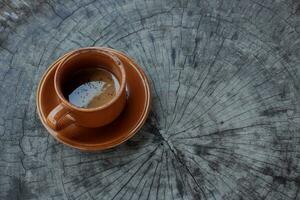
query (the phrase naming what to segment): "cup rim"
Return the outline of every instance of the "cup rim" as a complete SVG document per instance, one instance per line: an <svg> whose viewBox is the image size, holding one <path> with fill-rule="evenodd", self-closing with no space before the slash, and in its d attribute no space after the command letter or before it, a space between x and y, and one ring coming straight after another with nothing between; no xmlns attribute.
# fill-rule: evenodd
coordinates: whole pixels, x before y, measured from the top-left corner
<svg viewBox="0 0 300 200"><path fill-rule="evenodd" d="M76 50L72 52L63 59L59 64L55 72L54 79L54 86L56 93L63 104L72 110L76 110L82 112L92 112L102 110L109 107L110 106L120 98L126 86L126 74L125 69L123 64L118 57L105 50L93 47L84 47L86 48L81 48ZM62 92L60 87L58 85L58 75L61 70L62 69L64 64L71 59L79 54L83 53L87 53L85 52L96 52L107 55L108 56L115 62L116 66L118 66L121 72L121 74L120 87L116 96L110 101L98 107L92 108L81 108L74 105L69 102L64 96Z"/></svg>

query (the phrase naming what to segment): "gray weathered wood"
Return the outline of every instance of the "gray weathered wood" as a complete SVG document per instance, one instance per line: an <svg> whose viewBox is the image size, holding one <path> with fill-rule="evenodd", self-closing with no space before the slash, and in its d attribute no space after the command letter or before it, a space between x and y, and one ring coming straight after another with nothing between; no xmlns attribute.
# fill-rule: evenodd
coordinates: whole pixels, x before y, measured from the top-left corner
<svg viewBox="0 0 300 200"><path fill-rule="evenodd" d="M203 0L196 1L145 0L92 0L48 0L43 2L36 0L1 0L0 7L0 199L161 199L263 199L267 200L282 199L300 199L300 131L300 33L300 2L296 0ZM99 153L84 153L67 147L55 141L42 126L36 113L35 102L35 92L39 79L50 63L66 52L83 46L106 46L124 51L142 66L150 78L153 96L153 109L145 126L134 138L119 147Z"/></svg>

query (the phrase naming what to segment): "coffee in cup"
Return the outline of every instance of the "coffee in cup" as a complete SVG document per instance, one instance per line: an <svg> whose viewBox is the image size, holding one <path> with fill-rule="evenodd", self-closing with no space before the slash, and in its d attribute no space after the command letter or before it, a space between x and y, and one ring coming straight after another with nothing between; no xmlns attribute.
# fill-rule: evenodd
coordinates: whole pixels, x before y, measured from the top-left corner
<svg viewBox="0 0 300 200"><path fill-rule="evenodd" d="M124 66L117 56L114 55L107 51L91 47L76 50L62 59L55 72L54 79L54 84L55 92L58 98L59 102L57 106L51 110L47 117L47 124L54 130L59 130L67 127L72 124L89 128L94 128L106 125L110 123L120 115L126 103L126 75Z"/></svg>
<svg viewBox="0 0 300 200"><path fill-rule="evenodd" d="M67 82L63 93L66 99L72 104L78 107L83 108L95 108L103 105L111 101L117 94L120 87L119 81L114 74L107 70L103 68L99 67L100 68L90 68L82 69L72 74L70 78Z"/></svg>

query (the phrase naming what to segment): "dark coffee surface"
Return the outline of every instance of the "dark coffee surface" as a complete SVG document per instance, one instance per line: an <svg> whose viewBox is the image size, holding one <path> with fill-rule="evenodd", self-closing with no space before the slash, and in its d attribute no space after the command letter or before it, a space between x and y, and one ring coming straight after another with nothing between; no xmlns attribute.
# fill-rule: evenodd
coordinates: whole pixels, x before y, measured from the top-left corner
<svg viewBox="0 0 300 200"><path fill-rule="evenodd" d="M104 69L100 68L86 68L88 69L83 69L74 73L66 82L64 94L68 101L74 105L78 107L85 108L95 108L103 105L111 101L117 93L119 89L119 83L116 77L110 72Z"/></svg>

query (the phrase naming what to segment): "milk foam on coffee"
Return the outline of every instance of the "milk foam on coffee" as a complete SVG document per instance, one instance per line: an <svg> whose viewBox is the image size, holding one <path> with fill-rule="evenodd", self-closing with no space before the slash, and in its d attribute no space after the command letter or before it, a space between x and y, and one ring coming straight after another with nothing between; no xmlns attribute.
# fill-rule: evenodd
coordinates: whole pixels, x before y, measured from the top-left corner
<svg viewBox="0 0 300 200"><path fill-rule="evenodd" d="M65 92L65 96L67 97L69 102L74 105L81 108L95 108L103 105L111 101L116 95L118 91L120 86L118 81L116 77L110 72L104 69L100 68L92 68L88 69L84 69L79 71L75 73L67 83L68 87L67 91Z"/></svg>

